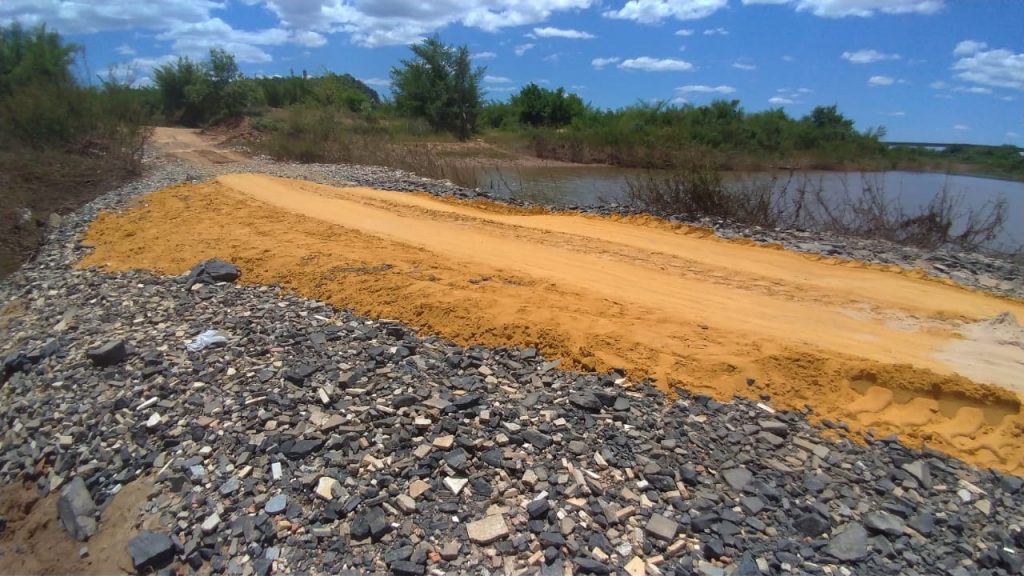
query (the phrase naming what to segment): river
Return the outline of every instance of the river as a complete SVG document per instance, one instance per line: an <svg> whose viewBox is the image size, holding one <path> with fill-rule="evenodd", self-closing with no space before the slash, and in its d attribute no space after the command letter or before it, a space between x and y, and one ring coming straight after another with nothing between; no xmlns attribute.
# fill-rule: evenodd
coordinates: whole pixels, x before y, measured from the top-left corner
<svg viewBox="0 0 1024 576"><path fill-rule="evenodd" d="M726 175L727 181L738 182L764 181L775 175L778 185L787 182L792 186L809 183L812 187L821 186L827 196L841 196L848 193L855 194L866 184L877 188L889 199L897 201L909 212L926 205L944 189L961 200L961 215L972 209L981 210L1000 198L1005 199L1007 207L1006 222L1000 235L988 247L1004 250L1024 244L1024 183L967 176L897 171L870 173L812 172L793 173L791 181L788 173L742 173ZM480 189L500 197L512 197L559 206L589 206L627 202L627 178L650 174L643 170L599 166L562 167L481 168L475 173L476 183Z"/></svg>

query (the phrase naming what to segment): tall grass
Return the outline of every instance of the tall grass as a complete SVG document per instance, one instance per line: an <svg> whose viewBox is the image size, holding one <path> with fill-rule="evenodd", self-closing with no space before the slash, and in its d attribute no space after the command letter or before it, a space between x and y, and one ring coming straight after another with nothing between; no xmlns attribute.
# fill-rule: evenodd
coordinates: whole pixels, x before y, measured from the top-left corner
<svg viewBox="0 0 1024 576"><path fill-rule="evenodd" d="M476 183L472 167L439 153L431 143L409 141L408 134L414 134L423 129L417 122L411 120L408 126L398 127L402 135L396 136L393 131L394 127L384 125L379 119L365 115L357 116L332 108L305 106L297 106L288 109L283 121L265 128L268 132L256 145L260 151L276 159L312 163L341 163L389 167L404 170L424 177L450 181L460 186L473 187Z"/></svg>

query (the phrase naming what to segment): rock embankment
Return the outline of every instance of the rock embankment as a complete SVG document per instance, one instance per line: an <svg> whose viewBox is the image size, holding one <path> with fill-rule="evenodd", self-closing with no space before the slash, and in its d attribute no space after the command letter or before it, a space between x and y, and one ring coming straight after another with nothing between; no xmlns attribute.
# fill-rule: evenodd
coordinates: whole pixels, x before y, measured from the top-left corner
<svg viewBox="0 0 1024 576"><path fill-rule="evenodd" d="M646 383L628 383L619 375L563 372L532 349L463 347L413 332L399 323L364 318L267 287L196 283L137 272L113 274L71 269L83 249L76 240L97 209L122 205L135 196L188 178L180 164L158 167L147 178L95 201L53 235L38 259L0 286L0 329L5 337L4 382L0 390L0 484L31 480L41 492L67 491L69 531L87 534L90 498L103 531L104 511L123 488L140 477L155 478L157 489L146 505L146 528L123 546L138 570L149 571L176 561L180 569L232 574L304 573L677 574L1020 574L1024 563L1021 479L967 466L938 453L910 451L891 438L871 439L866 445L826 440L802 413L772 411L769 398L725 404L684 393L670 400ZM194 351L186 346L209 329L228 340ZM387 180L358 183L387 187Z"/></svg>

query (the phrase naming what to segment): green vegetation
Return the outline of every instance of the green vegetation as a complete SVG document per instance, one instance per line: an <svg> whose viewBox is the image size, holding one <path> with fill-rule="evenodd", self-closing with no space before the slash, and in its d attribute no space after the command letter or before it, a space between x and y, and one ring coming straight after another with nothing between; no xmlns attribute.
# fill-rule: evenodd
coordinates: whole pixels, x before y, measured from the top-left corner
<svg viewBox="0 0 1024 576"><path fill-rule="evenodd" d="M471 68L469 51L466 46L456 47L442 43L436 35L411 46L415 58L402 61L402 66L393 68L391 74L395 106L400 113L423 119L435 130L452 132L459 140L466 140L475 132L481 107L480 82L485 71L483 67Z"/></svg>
<svg viewBox="0 0 1024 576"><path fill-rule="evenodd" d="M81 51L78 46L64 42L59 35L42 27L27 29L16 23L0 28L0 188L3 192L3 201L0 205L0 277L15 269L37 246L49 214L70 211L139 171L148 130L143 127L151 118L143 99L127 86L112 77L103 80L99 87L84 85L75 79L72 69Z"/></svg>
<svg viewBox="0 0 1024 576"><path fill-rule="evenodd" d="M828 231L848 236L882 240L931 250L948 247L974 252L987 246L1001 234L1007 219L1008 204L1003 196L977 209L970 207L963 197L952 194L946 187L938 191L928 204L910 210L894 196L886 193L882 180L863 173L854 189L846 185L844 193L827 192L822 181L801 177L773 175L751 180L725 182L719 170L704 157L691 157L670 173L652 173L627 180L628 196L635 206L645 211L666 215L682 215L690 219L713 217L736 223L773 228ZM1022 246L1015 251L1009 249L1002 255L1018 258L1024 251Z"/></svg>
<svg viewBox="0 0 1024 576"><path fill-rule="evenodd" d="M588 163L606 163L620 166L650 168L671 168L679 166L695 155L705 156L719 168L763 168L781 165L815 168L849 168L861 161L881 158L886 150L879 141L882 131L856 132L852 121L846 118L833 106L815 108L811 114L799 119L790 118L781 108L752 114L745 112L737 100L718 100L704 106L673 106L665 104L640 104L616 110L600 110L588 109L563 130L535 129L528 132L534 153L541 157Z"/></svg>
<svg viewBox="0 0 1024 576"><path fill-rule="evenodd" d="M379 104L379 97L375 92L351 76L327 73L320 77L256 78L245 78L239 71L233 55L218 49L211 49L207 61L195 62L188 58L179 58L176 63L160 66L154 72L154 81L161 100L163 113L167 122L193 126L201 126L246 114L255 114L264 106L278 107L302 105L330 108L343 107L353 112L364 112Z"/></svg>

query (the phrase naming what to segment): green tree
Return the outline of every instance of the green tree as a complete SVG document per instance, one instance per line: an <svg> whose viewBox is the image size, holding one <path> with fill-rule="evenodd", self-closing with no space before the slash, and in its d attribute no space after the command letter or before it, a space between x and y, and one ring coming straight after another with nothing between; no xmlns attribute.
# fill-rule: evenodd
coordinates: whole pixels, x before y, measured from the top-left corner
<svg viewBox="0 0 1024 576"><path fill-rule="evenodd" d="M154 72L154 80L161 95L165 115L186 125L199 125L230 116L241 114L256 97L255 86L242 78L233 54L220 49L211 49L207 61L197 62L185 57L159 67Z"/></svg>
<svg viewBox="0 0 1024 576"><path fill-rule="evenodd" d="M480 83L486 68L471 66L468 47L446 45L435 35L411 47L414 55L412 59L402 61L401 66L392 68L391 75L395 104L399 111L425 119L432 129L440 131L449 131L461 140L468 139L476 129L477 121L482 107Z"/></svg>

